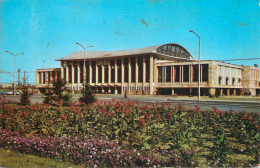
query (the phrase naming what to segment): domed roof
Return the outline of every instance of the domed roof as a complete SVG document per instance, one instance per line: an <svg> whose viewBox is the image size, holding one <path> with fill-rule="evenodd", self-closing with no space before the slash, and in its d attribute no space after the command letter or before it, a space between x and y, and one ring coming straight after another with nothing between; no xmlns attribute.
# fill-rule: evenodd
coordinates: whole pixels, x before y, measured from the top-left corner
<svg viewBox="0 0 260 168"><path fill-rule="evenodd" d="M191 55L185 48L178 44L172 43L167 43L169 44L158 45L149 47L134 49L125 50L107 51L86 51L86 55L85 59L87 60L89 59L108 58L118 57L134 55L154 54L158 55L162 57L167 57L170 59L193 60L193 58ZM58 61L69 60L80 60L84 59L84 51L80 51L71 54L65 57L59 59L55 59Z"/></svg>

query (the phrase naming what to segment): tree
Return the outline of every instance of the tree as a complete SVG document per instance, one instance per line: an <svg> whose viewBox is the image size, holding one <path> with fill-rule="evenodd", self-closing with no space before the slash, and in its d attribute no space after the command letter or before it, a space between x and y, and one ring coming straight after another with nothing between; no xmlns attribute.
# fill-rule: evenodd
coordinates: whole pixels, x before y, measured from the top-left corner
<svg viewBox="0 0 260 168"><path fill-rule="evenodd" d="M71 95L68 93L66 93L68 90L66 86L66 81L61 78L57 78L50 82L50 84L43 90L43 94L46 96L44 100L44 103L48 104L52 104L52 100L55 104L56 103L61 100L63 100L63 105L67 106L70 105L71 101Z"/></svg>
<svg viewBox="0 0 260 168"><path fill-rule="evenodd" d="M25 73L24 74L23 80L22 91L21 95L20 100L21 105L29 105L30 103L30 99L28 98L32 95L29 91L29 85L28 87L27 83L28 78Z"/></svg>
<svg viewBox="0 0 260 168"><path fill-rule="evenodd" d="M96 100L95 95L89 84L87 84L82 88L81 93L82 97L80 97L78 101L81 102L85 103L86 104L92 103Z"/></svg>

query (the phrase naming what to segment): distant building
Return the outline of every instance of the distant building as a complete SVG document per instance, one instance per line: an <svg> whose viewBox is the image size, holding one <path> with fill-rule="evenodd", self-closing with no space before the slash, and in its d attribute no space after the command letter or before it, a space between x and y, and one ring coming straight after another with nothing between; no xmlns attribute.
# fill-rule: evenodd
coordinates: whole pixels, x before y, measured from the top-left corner
<svg viewBox="0 0 260 168"><path fill-rule="evenodd" d="M114 51L87 51L85 60L86 68L86 83L89 83L98 93L123 94L126 92L129 94L154 94L156 93L168 95L197 95L198 89L198 61L193 59L190 53L183 47L177 44L171 43L162 45L155 46L137 49ZM259 94L259 67L243 66L214 61L208 61L201 61L201 95L231 95L250 94L254 95ZM38 69L36 72L36 88L43 88L47 86L49 81L60 76L67 81L69 87L73 90L80 90L83 86L83 68L84 52L80 51L56 60L61 62L61 68L49 69Z"/></svg>

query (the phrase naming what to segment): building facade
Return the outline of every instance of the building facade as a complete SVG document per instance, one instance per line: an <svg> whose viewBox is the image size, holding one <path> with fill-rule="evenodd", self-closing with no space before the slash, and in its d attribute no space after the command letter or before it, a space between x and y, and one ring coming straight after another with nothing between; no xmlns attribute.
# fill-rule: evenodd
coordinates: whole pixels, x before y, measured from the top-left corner
<svg viewBox="0 0 260 168"><path fill-rule="evenodd" d="M190 53L183 47L174 43L166 44L138 49L114 51L89 51L84 54L84 52L77 52L63 58L57 59L61 64L61 68L51 69L38 69L36 72L36 88L42 88L47 87L49 82L59 76L67 81L68 87L72 90L80 90L83 86L84 82L89 84L97 93L118 94L151 94L192 95L197 95L198 89L198 61L194 60ZM210 61L201 61L201 75L200 77L201 95L238 95L248 93L255 95L259 93L259 68L257 67L235 65L222 62Z"/></svg>

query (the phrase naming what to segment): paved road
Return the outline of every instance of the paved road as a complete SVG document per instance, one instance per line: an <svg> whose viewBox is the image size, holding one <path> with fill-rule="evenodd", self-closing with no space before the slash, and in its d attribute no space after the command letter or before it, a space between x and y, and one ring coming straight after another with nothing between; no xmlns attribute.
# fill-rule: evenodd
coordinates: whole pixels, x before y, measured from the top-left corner
<svg viewBox="0 0 260 168"><path fill-rule="evenodd" d="M218 107L218 109L225 111L227 111L231 109L237 111L253 112L257 112L260 113L260 97L232 97L214 98L214 99L202 96L201 98L200 105L201 109L210 109L214 106ZM172 105L170 106L175 106L181 103L185 108L194 109L196 104L197 104L197 98L195 97L186 97L158 96L154 96L146 95L148 96L138 95L128 95L127 99L124 98L124 95L115 95L101 94L97 94L96 96L99 101L109 101L114 99L116 101L138 101L140 105L141 104L154 103L158 103L159 105L163 103L169 103ZM6 96L1 95L0 97L2 101L3 100L14 101L19 102L19 96L5 95ZM36 103L37 102L41 103L43 99L43 95L41 94L35 94L30 97L32 103ZM73 99L73 100L77 100L79 96L75 95L74 94Z"/></svg>

